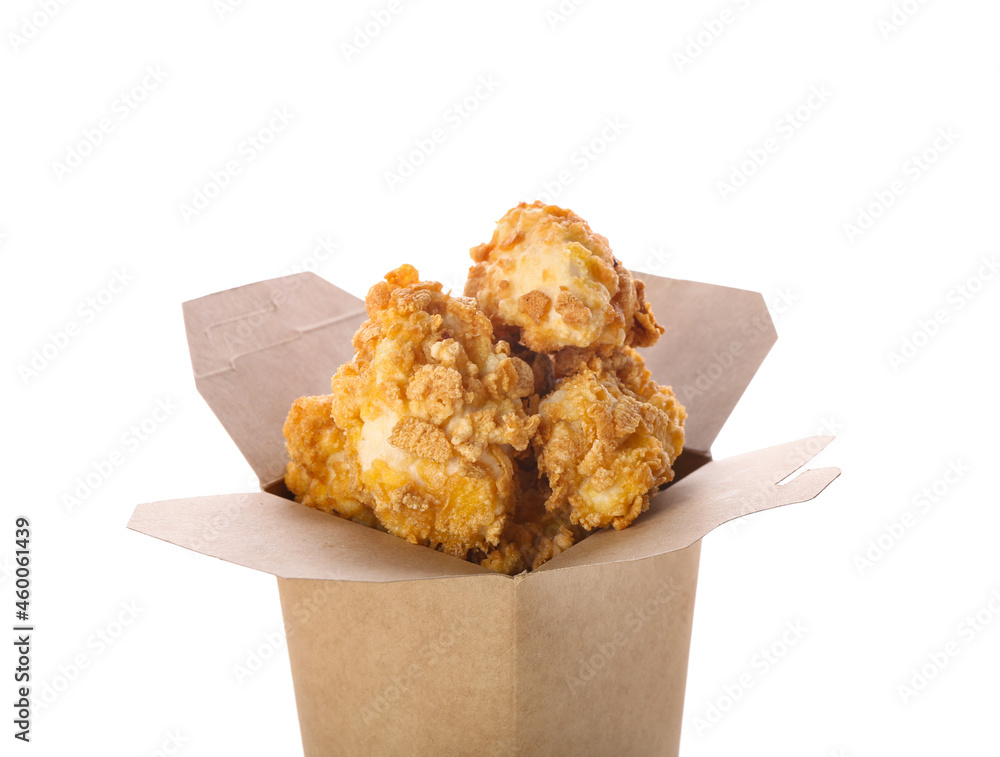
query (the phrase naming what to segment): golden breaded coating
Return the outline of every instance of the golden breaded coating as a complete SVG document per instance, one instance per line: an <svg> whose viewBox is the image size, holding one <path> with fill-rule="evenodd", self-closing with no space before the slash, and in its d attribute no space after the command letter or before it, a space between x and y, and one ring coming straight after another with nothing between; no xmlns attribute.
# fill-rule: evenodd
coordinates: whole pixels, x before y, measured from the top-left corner
<svg viewBox="0 0 1000 757"><path fill-rule="evenodd" d="M588 348L598 346L649 346L656 342L662 329L655 321L644 294L644 286L613 255L605 237L593 232L584 220L568 210L538 202L529 205L522 202L499 220L491 241L470 250L475 265L469 271L465 294L474 297L497 327L519 328L521 343L535 352L550 353L568 347Z"/></svg>
<svg viewBox="0 0 1000 757"><path fill-rule="evenodd" d="M653 382L639 354L627 348L614 351L605 357L593 356L577 364L577 372L558 381L555 391L541 400L539 410L542 420L534 443L539 469L547 478L552 492L545 506L555 510L569 503L572 523L592 529L610 525L622 530L649 506L649 491L673 478L672 465L683 449L685 411L669 387L662 387Z"/></svg>
<svg viewBox="0 0 1000 757"><path fill-rule="evenodd" d="M515 488L512 453L527 449L540 419L525 412L523 400L534 392L534 376L528 364L510 356L508 344L494 341L491 323L470 299L447 296L437 282L421 282L415 268L404 264L371 289L365 301L369 318L354 336L355 359L341 367L332 380L331 417L344 436L344 450L350 466L356 473L355 496L367 502L383 527L392 534L463 557L472 549L484 550L498 543L509 513L513 509Z"/></svg>
<svg viewBox="0 0 1000 757"><path fill-rule="evenodd" d="M371 526L375 525L376 520L371 510L356 498L358 472L353 461L345 451L345 433L336 426L331 415L333 395L301 397L294 402L284 425L283 431L290 460L285 477L286 485L299 502Z"/></svg>
<svg viewBox="0 0 1000 757"><path fill-rule="evenodd" d="M537 353L515 342L510 344L511 355L520 359L531 367L534 381L534 388L533 393L529 399L529 403L532 408L532 412L536 412L537 402L540 398L551 392L554 387L555 378L552 359L544 353Z"/></svg>
<svg viewBox="0 0 1000 757"><path fill-rule="evenodd" d="M551 493L544 477L540 479L533 458L518 461L518 479L520 483L516 507L504 528L499 545L488 552L478 560L479 564L494 571L514 575L523 571L536 569L545 562L587 536L588 532L583 527L571 523L569 506L561 506L549 512L545 504Z"/></svg>
<svg viewBox="0 0 1000 757"><path fill-rule="evenodd" d="M597 373L612 373L626 387L639 394L649 391L647 386L651 381L651 375L641 354L632 348L617 348L599 347L590 349L566 348L550 356L553 378L556 380L568 377L587 369Z"/></svg>
<svg viewBox="0 0 1000 757"><path fill-rule="evenodd" d="M606 240L570 211L536 202L513 207L498 223L490 242L475 248L464 297L452 297L436 282L421 282L413 266L402 265L369 290L365 303L368 316L351 341L357 353L332 377L330 396L301 398L293 404L284 428L289 458L285 483L298 501L511 575L536 568L601 527L625 528L649 506L649 493L674 477L672 466L683 448L685 412L670 388L656 385L635 347L652 346L662 332L645 298L644 287L613 255Z"/></svg>

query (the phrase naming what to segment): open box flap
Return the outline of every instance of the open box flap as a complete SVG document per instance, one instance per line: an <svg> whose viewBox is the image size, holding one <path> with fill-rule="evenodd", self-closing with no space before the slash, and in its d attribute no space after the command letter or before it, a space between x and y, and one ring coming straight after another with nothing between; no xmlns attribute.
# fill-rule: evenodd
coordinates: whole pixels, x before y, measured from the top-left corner
<svg viewBox="0 0 1000 757"><path fill-rule="evenodd" d="M685 548L702 538L713 529L732 519L783 505L805 502L814 498L841 473L836 467L805 470L785 484L779 483L819 453L834 437L817 436L708 463L682 480L653 496L649 509L622 532L609 529L598 532L551 559L530 575L583 565L591 565L641 559Z"/></svg>
<svg viewBox="0 0 1000 757"><path fill-rule="evenodd" d="M281 429L293 401L300 396L329 393L331 376L355 355L350 339L366 317L362 301L312 273L302 273L231 289L184 303L184 316L197 387L268 491L283 478L287 458ZM689 413L686 428L688 458L699 463L710 457L709 448L777 337L761 294L731 288L642 274L653 309L666 331L654 347L642 350L651 373L660 383L670 383Z"/></svg>
<svg viewBox="0 0 1000 757"><path fill-rule="evenodd" d="M383 582L477 575L498 575L485 568L424 547L411 544L400 538L264 492L209 496L148 503L137 506L128 524L130 529L200 553L283 578Z"/></svg>
<svg viewBox="0 0 1000 757"><path fill-rule="evenodd" d="M470 576L498 576L485 568L264 492L213 496L149 503L137 506L128 528L233 563L286 578L379 582ZM836 467L805 471L786 484L777 484L823 449L833 437L814 437L719 461L713 461L654 497L649 510L624 531L604 530L580 542L520 579L526 580L552 570L640 559L683 549L728 520L781 505L805 501L817 496L840 472Z"/></svg>
<svg viewBox="0 0 1000 757"><path fill-rule="evenodd" d="M283 477L287 460L282 428L292 402L300 396L330 393L330 379L340 365L353 359L352 337L366 317L362 301L312 273L302 273L235 288L183 303L183 309L189 347L197 388L254 470L264 488Z"/></svg>
<svg viewBox="0 0 1000 757"><path fill-rule="evenodd" d="M646 294L658 322L666 328L655 346L641 350L653 378L661 383L670 384L689 414L685 427L685 449L708 456L711 446L777 338L765 301L759 293L703 283L671 279L636 273L646 286Z"/></svg>

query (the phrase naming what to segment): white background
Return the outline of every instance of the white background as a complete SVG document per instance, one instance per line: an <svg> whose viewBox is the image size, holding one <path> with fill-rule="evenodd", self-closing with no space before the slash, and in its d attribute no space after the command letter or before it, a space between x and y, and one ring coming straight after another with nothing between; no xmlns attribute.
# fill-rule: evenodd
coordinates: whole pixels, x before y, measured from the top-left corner
<svg viewBox="0 0 1000 757"><path fill-rule="evenodd" d="M0 11L0 257L7 286L1 302L7 367L2 374L6 495L0 532L3 628L13 624L13 516L32 518L35 687L59 687L55 701L35 711L31 743L10 753L150 755L180 739L182 755L297 755L300 743L274 580L124 530L136 502L254 489L252 473L193 387L179 303L216 291L309 267L357 296L402 261L456 287L464 279L468 248L489 238L494 221L519 200L547 196L585 216L633 269L761 291L770 303L781 338L714 446L718 458L830 430L839 437L814 464L842 466L844 473L819 499L723 527L705 538L682 742L682 754L864 755L996 754L1000 616L996 507L998 279L982 261L997 258L999 5L985 0L891 3L716 0L666 4L593 0L578 6L523 2L400 1L388 24L354 54L345 47L387 2L213 4L212 0L154 4L10 1ZM182 211L231 159L240 171L197 216ZM121 464L76 504L66 505L80 481L117 451ZM386 179L437 128L439 143L400 184ZM289 113L290 123L259 152L244 141L267 126L275 109ZM143 441L128 430L153 414L159 400L170 410ZM3 703L14 697L10 642L2 644ZM926 663L933 678L916 696L900 691ZM235 670L258 652L271 658L243 681ZM790 648L779 647L788 622L806 629ZM939 672L929 661L949 644L958 651ZM871 204L874 219L860 235L848 229ZM12 740L11 707L4 705L3 752ZM758 655L776 644L773 665Z"/></svg>

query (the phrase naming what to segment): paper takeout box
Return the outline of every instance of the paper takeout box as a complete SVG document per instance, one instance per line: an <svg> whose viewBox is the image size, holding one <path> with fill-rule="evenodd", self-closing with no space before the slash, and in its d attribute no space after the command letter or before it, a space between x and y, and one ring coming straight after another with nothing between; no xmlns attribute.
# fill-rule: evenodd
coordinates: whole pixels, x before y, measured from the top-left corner
<svg viewBox="0 0 1000 757"><path fill-rule="evenodd" d="M248 285L185 303L184 313L197 387L260 478L261 492L148 503L137 507L128 525L132 529L205 554L277 576L305 755L668 755L678 751L701 538L718 525L742 515L814 498L840 473L834 468L809 470L780 485L827 444L831 437L815 437L723 460L711 460L711 445L776 338L763 298L758 293L644 275L648 297L666 332L644 355L655 379L672 385L688 411L687 443L673 483L653 497L650 509L624 531L599 531L530 573L510 577L290 501L282 479L287 459L281 429L289 407L298 396L328 393L332 374L354 355L350 339L365 317L362 302L313 274L306 273Z"/></svg>

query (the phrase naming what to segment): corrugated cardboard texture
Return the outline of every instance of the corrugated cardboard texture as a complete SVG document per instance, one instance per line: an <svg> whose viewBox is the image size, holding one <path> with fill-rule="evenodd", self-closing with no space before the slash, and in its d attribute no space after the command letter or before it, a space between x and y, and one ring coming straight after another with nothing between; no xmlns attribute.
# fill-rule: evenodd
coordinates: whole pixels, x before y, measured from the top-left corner
<svg viewBox="0 0 1000 757"><path fill-rule="evenodd" d="M489 574L486 569L267 493L257 493L194 498L138 505L127 527L202 553L285 578L383 582ZM760 510L812 499L840 473L836 467L806 471L787 484L776 485L825 447L832 437L814 437L711 463L655 496L649 510L624 531L604 530L589 537L525 577L530 581L543 572L636 560L688 547L725 521Z"/></svg>
<svg viewBox="0 0 1000 757"><path fill-rule="evenodd" d="M499 575L390 585L278 580L306 757L367 754L456 755L677 755L700 543L686 549L643 561L546 574L535 580L505 581Z"/></svg>

